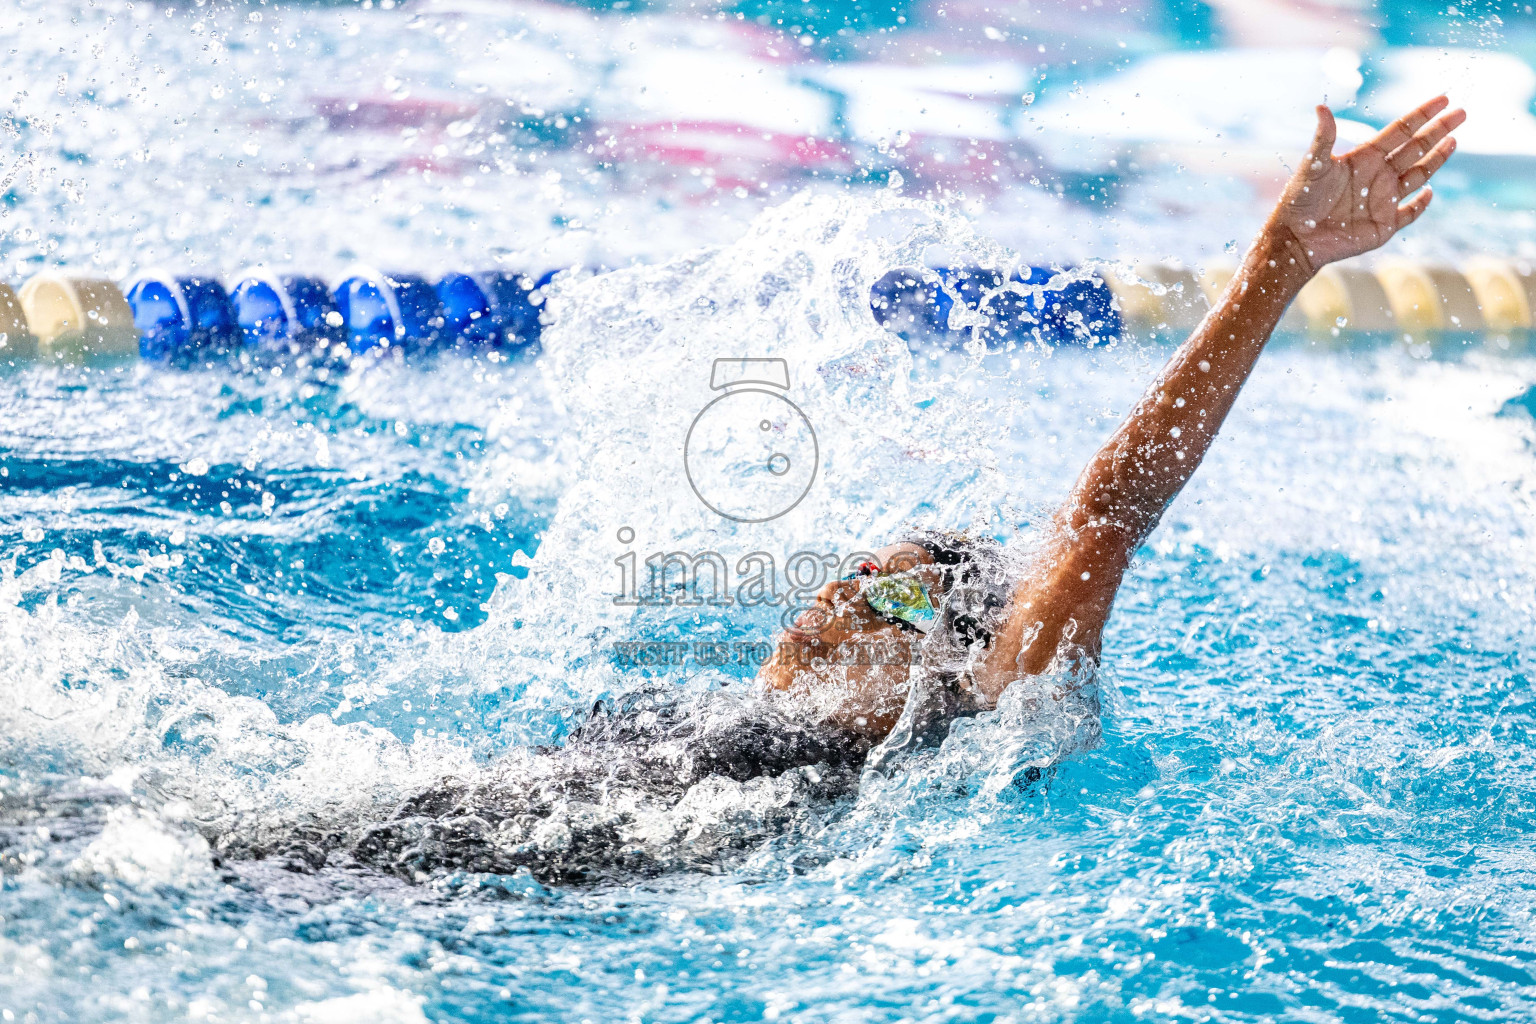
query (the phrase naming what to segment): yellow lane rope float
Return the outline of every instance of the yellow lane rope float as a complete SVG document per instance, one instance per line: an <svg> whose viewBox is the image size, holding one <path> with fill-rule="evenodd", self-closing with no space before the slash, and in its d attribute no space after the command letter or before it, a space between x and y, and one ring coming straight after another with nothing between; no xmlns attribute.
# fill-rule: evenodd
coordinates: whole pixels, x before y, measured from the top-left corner
<svg viewBox="0 0 1536 1024"><path fill-rule="evenodd" d="M132 310L119 288L106 279L70 276L47 271L30 279L21 289L18 296L31 334L35 337L37 358L74 363L109 359L138 357L139 334L134 325Z"/></svg>

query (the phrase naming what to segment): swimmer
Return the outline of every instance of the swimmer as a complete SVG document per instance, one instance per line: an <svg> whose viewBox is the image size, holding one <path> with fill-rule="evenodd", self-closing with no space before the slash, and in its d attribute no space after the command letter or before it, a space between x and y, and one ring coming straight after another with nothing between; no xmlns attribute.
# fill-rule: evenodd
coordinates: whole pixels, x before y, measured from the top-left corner
<svg viewBox="0 0 1536 1024"><path fill-rule="evenodd" d="M1322 266L1376 249L1425 213L1433 196L1425 185L1451 155L1464 114L1441 95L1398 119L1369 142L1335 158L1335 118L1326 106L1317 107L1317 129L1310 148L1221 298L1173 355L1127 418L1089 462L1022 566L990 544L939 535L918 537L884 548L852 578L828 583L780 642L780 652L758 675L761 686L805 701L824 717L881 746L870 761L878 769L906 750L942 739L950 719L969 710L993 708L1009 685L1044 675L1089 678L1100 656L1103 630L1132 557L1201 462L1287 306ZM915 672L899 659L852 668L847 648L874 644L904 647Z"/></svg>
<svg viewBox="0 0 1536 1024"><path fill-rule="evenodd" d="M1039 699L1094 740L1099 722L1091 684L1106 621L1132 556L1197 468L1288 304L1323 265L1377 249L1428 209L1432 193L1423 187L1455 149L1451 134L1466 118L1439 96L1393 123L1370 142L1336 159L1334 117L1321 106L1313 144L1224 294L1170 360L1121 426L1089 462L1035 547L1024 551L958 535L923 533L883 548L851 578L827 584L779 642L758 676L758 694L717 691L686 701L664 687L600 703L561 747L513 752L473 776L446 778L402 803L388 819L344 835L323 828L245 847L250 856L280 855L297 870L319 867L339 848L357 860L414 877L446 868L507 875L523 869L548 882L589 882L690 866L713 870L727 855L797 828L811 828L871 771L885 772L912 751L942 741L955 718L993 708L1007 688L1045 680Z"/></svg>

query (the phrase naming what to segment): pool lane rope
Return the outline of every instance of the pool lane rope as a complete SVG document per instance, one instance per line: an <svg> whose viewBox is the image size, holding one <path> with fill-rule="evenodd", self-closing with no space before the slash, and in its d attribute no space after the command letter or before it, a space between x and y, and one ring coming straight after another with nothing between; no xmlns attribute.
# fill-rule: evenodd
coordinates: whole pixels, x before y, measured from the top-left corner
<svg viewBox="0 0 1536 1024"><path fill-rule="evenodd" d="M502 270L449 273L435 280L359 266L347 270L330 286L315 276L252 271L237 276L231 289L212 276L145 273L123 289L108 279L49 270L32 277L18 290L0 283L0 362L79 362L140 358L161 362L194 361L242 352L274 360L295 356L337 358L392 351L410 355L449 349L515 352L538 342L543 290L557 271L536 277ZM977 320L952 316L957 303L981 314L988 324L976 333L990 348L1028 340L1057 345L1105 342L1125 330L1174 335L1193 329L1236 272L1231 264L1198 269L1165 263L1141 263L1072 270L1026 266L1005 272L976 267L896 268L874 283L871 310L878 323L914 342L953 348L972 340L972 330L950 324ZM1324 267L1301 292L1280 324L1281 331L1313 335L1406 335L1420 341L1457 332L1524 337L1532 330L1536 299L1536 268L1513 261L1478 257L1457 268L1395 260L1369 270L1347 264Z"/></svg>

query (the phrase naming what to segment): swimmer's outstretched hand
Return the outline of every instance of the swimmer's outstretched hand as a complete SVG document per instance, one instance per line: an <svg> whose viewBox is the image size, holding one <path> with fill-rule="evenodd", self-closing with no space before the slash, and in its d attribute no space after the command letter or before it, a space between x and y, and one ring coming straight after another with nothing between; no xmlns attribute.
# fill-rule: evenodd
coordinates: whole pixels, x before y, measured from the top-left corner
<svg viewBox="0 0 1536 1024"><path fill-rule="evenodd" d="M1331 154L1337 136L1334 116L1327 106L1317 106L1318 129L1303 163L1290 180L1266 229L1291 231L1303 250L1313 273L1326 264L1374 250L1420 216L1430 204L1433 190L1423 187L1447 160L1457 145L1451 133L1467 119L1464 109L1446 111L1449 99L1440 95L1400 118L1367 143L1337 158Z"/></svg>

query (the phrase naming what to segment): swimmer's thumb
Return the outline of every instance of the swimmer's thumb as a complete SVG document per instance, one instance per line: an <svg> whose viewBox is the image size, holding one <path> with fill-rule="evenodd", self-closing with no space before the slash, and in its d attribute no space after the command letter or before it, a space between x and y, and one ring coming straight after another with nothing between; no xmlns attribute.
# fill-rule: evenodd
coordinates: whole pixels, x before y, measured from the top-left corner
<svg viewBox="0 0 1536 1024"><path fill-rule="evenodd" d="M1337 138L1336 121L1329 107L1320 103L1316 108L1318 124L1308 156L1315 161L1325 161L1331 158L1332 151Z"/></svg>

